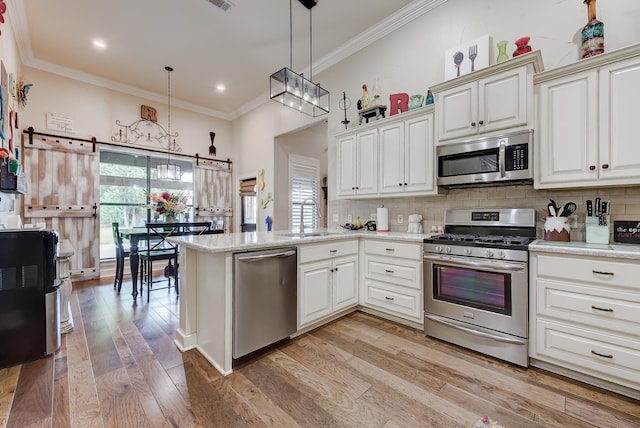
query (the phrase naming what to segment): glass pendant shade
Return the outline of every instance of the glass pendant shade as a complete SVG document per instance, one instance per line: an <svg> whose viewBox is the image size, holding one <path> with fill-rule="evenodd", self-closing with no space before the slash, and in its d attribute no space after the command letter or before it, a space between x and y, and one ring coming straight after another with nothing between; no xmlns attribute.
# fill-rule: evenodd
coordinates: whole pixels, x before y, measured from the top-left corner
<svg viewBox="0 0 640 428"><path fill-rule="evenodd" d="M286 67L270 75L270 98L275 101L313 117L329 113L329 92L320 86L293 71Z"/></svg>
<svg viewBox="0 0 640 428"><path fill-rule="evenodd" d="M158 179L173 180L181 180L181 170L179 166L175 164L167 163L165 164L161 164L157 165L157 171Z"/></svg>

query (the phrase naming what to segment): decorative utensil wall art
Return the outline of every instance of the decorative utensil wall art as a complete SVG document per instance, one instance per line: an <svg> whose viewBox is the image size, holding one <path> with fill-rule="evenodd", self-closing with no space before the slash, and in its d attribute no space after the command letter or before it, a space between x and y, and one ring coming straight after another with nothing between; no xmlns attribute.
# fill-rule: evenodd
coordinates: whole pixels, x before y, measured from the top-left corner
<svg viewBox="0 0 640 428"><path fill-rule="evenodd" d="M490 36L486 35L476 39L462 43L455 47L446 50L445 55L445 71L444 75L445 81L486 67L490 64Z"/></svg>

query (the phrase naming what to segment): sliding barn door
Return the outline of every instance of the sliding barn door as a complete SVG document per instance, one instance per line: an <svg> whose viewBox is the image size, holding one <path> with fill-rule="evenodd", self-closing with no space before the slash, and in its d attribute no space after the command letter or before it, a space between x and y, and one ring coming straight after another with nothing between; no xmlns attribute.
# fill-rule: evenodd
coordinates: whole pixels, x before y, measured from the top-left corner
<svg viewBox="0 0 640 428"><path fill-rule="evenodd" d="M194 175L193 179L194 187L193 203L196 220L210 220L217 221L222 220L224 223L224 229L227 233L233 231L232 189L233 187L231 170L229 170L227 164L220 164L214 161L198 159L198 165L194 165Z"/></svg>
<svg viewBox="0 0 640 428"><path fill-rule="evenodd" d="M85 141L47 137L34 133L32 140L25 134L23 140L24 166L27 182L27 192L23 200L23 216L26 223L45 223L47 229L52 229L58 232L60 239L69 240L75 251L70 261L70 272L74 279L84 279L99 278L99 222L97 210L99 203L99 153L96 145Z"/></svg>

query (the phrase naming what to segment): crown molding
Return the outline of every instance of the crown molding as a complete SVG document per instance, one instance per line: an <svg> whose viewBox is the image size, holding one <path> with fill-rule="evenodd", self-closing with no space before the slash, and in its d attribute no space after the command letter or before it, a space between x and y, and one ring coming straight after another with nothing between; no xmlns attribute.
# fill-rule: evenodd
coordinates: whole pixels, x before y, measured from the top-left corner
<svg viewBox="0 0 640 428"><path fill-rule="evenodd" d="M30 40L24 0L8 1L8 7L15 38L21 60L23 65L93 85L158 102L166 102L166 95L144 90L86 73L34 58ZM368 29L314 63L314 72L321 72L336 64L437 7L447 2L447 0L415 0L409 4ZM172 99L172 105L187 110L225 120L231 121L251 111L270 100L268 90L229 114L177 99ZM308 72L308 68L302 72Z"/></svg>

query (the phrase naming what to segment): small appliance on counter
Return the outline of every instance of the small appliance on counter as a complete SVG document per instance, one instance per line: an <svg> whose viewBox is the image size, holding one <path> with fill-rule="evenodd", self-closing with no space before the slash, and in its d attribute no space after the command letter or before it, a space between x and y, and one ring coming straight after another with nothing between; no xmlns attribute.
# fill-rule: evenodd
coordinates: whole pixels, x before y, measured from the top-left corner
<svg viewBox="0 0 640 428"><path fill-rule="evenodd" d="M25 229L23 230L0 230L0 368L6 367L40 358L56 351L60 345L59 296L59 283L56 279L56 263L58 236L55 231Z"/></svg>

